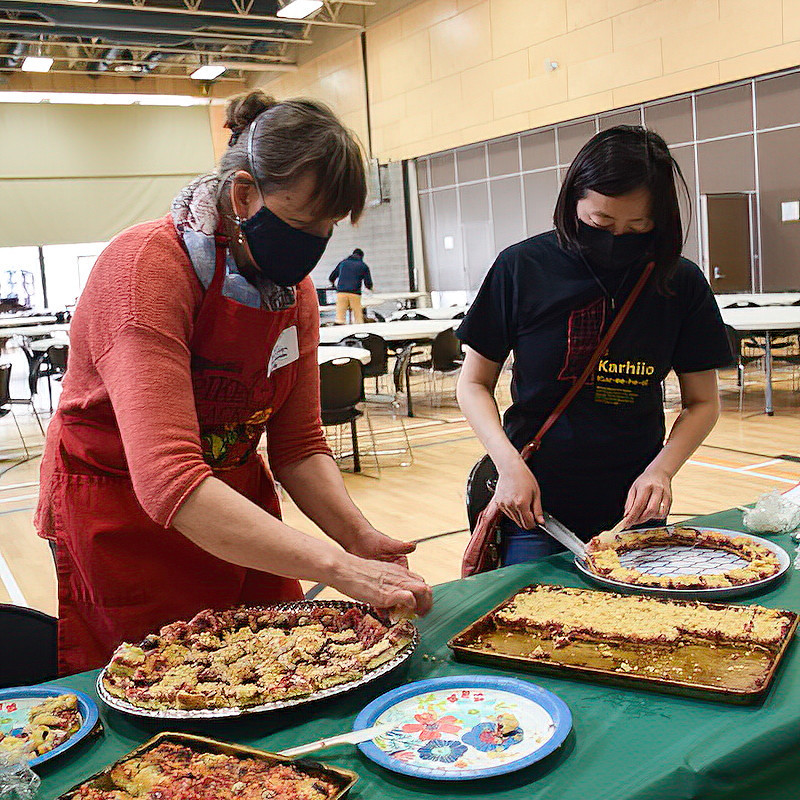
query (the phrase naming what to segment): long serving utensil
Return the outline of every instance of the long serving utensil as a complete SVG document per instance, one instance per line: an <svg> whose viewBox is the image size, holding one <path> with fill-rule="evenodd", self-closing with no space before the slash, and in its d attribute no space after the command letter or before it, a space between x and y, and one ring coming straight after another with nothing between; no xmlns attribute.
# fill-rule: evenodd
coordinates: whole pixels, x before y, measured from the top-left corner
<svg viewBox="0 0 800 800"><path fill-rule="evenodd" d="M539 526L546 532L582 560L586 559L586 545L569 529L553 517L548 512L544 513L545 522Z"/></svg>
<svg viewBox="0 0 800 800"><path fill-rule="evenodd" d="M278 755L289 757L296 757L334 747L343 744L358 744L378 738L391 730L396 726L389 724L381 724L364 729L322 739L302 745L280 751Z"/></svg>

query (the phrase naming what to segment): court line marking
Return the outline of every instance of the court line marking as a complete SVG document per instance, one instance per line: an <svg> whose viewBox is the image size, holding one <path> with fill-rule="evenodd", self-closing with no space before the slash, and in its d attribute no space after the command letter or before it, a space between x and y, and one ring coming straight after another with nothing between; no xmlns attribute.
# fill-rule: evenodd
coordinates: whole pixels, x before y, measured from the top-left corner
<svg viewBox="0 0 800 800"><path fill-rule="evenodd" d="M773 481L795 485L797 483L796 480L779 477L763 473L755 472L751 469L739 467L737 468L718 465L691 459L686 463L693 465L734 473L753 476Z"/></svg>
<svg viewBox="0 0 800 800"><path fill-rule="evenodd" d="M38 493L34 494L16 496L12 497L0 498L0 503L10 503L17 502L25 500L36 499L38 498Z"/></svg>
<svg viewBox="0 0 800 800"><path fill-rule="evenodd" d="M779 463L783 463L783 460L778 458L773 459L755 464L742 467L742 469L747 471L755 469L759 469L763 467L767 467Z"/></svg>
<svg viewBox="0 0 800 800"><path fill-rule="evenodd" d="M0 552L0 578L13 604L22 606L29 607L26 599L15 579L1 551Z"/></svg>

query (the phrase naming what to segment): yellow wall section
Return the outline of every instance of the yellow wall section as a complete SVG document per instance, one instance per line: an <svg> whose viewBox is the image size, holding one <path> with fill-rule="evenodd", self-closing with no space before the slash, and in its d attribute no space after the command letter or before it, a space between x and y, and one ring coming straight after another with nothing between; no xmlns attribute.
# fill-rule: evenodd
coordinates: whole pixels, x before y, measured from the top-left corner
<svg viewBox="0 0 800 800"><path fill-rule="evenodd" d="M366 147L367 137L367 119L360 40L356 38L351 41L306 63L296 72L283 74L276 80L260 84L265 91L279 99L298 97L310 97L324 102L334 109L344 123L358 135Z"/></svg>
<svg viewBox="0 0 800 800"><path fill-rule="evenodd" d="M368 62L374 154L383 160L411 157L589 114L793 66L800 62L800 0L504 0L421 0L367 29ZM268 84L267 89L281 97L302 94L325 99L365 141L366 114L359 41L355 40ZM545 60L558 61L558 70L546 71Z"/></svg>

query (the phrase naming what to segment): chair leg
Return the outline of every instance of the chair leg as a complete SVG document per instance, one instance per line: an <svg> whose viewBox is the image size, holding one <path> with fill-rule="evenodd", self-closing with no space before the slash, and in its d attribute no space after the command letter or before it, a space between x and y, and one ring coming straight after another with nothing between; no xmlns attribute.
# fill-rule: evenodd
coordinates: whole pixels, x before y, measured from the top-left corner
<svg viewBox="0 0 800 800"><path fill-rule="evenodd" d="M34 416L40 429L42 436L46 438L46 433L34 404L33 399L31 397L30 405Z"/></svg>
<svg viewBox="0 0 800 800"><path fill-rule="evenodd" d="M743 410L743 402L745 387L745 367L743 362L739 362L738 366L739 382L739 413L742 414Z"/></svg>
<svg viewBox="0 0 800 800"><path fill-rule="evenodd" d="M49 369L47 375L48 391L49 401L50 413L53 414L53 409L52 386L51 377Z"/></svg>
<svg viewBox="0 0 800 800"><path fill-rule="evenodd" d="M17 419L12 408L11 410L11 415L14 421L18 431L23 447L26 456L26 460L30 458L30 453L29 451Z"/></svg>
<svg viewBox="0 0 800 800"><path fill-rule="evenodd" d="M364 413L364 417L366 421L372 443L373 453L374 454L377 472L380 474L381 470L378 453L378 449L374 431L369 414L365 409Z"/></svg>
<svg viewBox="0 0 800 800"><path fill-rule="evenodd" d="M361 472L360 454L358 447L358 441L356 419L350 420L352 448L353 449L354 467L354 472L358 473Z"/></svg>
<svg viewBox="0 0 800 800"><path fill-rule="evenodd" d="M414 460L414 456L410 440L407 429L402 418L398 416L398 420L400 424L405 440L409 456L408 464L401 464L401 466L409 466L413 465Z"/></svg>

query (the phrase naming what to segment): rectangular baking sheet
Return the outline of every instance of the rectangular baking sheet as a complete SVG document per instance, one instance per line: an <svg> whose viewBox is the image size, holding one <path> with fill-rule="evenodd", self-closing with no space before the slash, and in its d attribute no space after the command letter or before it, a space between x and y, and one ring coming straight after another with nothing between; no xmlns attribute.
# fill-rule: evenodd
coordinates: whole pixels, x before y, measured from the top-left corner
<svg viewBox="0 0 800 800"><path fill-rule="evenodd" d="M119 764L140 755L165 742L169 742L186 746L197 752L208 752L246 758L254 758L271 764L286 763L293 763L296 768L306 774L323 778L337 784L339 788L331 800L343 800L358 779L356 773L344 769L332 767L312 761L302 760L295 761L290 758L245 746L227 743L196 735L170 732L162 732L131 752L92 776L85 779L60 796L56 800L71 800L80 788L86 783L103 790L113 789L110 772Z"/></svg>
<svg viewBox="0 0 800 800"><path fill-rule="evenodd" d="M783 639L775 650L759 646L728 642L710 643L689 640L676 648L577 641L556 649L552 638L515 631L498 632L492 615L512 600L519 592L513 595L451 639L448 644L458 660L535 672L561 677L577 678L608 684L741 704L753 703L765 696L798 626L798 614L786 611L792 622ZM504 653L493 649L493 639L503 647ZM712 608L722 608L722 604L702 603ZM755 678L760 678L757 686L753 686Z"/></svg>

